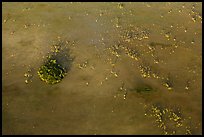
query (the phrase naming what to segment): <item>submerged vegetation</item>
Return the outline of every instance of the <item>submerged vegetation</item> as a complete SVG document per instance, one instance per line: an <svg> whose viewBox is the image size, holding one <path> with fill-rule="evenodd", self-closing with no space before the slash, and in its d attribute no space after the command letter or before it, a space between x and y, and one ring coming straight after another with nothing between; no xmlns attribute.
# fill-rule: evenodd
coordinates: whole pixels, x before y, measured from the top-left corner
<svg viewBox="0 0 204 137"><path fill-rule="evenodd" d="M144 85L146 86L143 86L136 88L136 92L141 93L149 93L153 91L153 88L148 85Z"/></svg>
<svg viewBox="0 0 204 137"><path fill-rule="evenodd" d="M135 88L129 90L135 92L142 94L151 93L157 91L149 85L145 84L142 84L138 86Z"/></svg>

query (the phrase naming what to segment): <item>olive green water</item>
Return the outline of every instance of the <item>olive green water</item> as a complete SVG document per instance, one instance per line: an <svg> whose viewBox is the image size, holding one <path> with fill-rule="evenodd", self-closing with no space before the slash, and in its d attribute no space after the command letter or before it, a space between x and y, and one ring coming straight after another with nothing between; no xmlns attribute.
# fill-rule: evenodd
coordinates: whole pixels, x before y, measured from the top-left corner
<svg viewBox="0 0 204 137"><path fill-rule="evenodd" d="M2 128L3 134L85 134L198 134L202 134L202 28L202 3L135 3L130 3L2 3L2 40L2 85ZM41 80L37 72L51 54L56 52L60 52L54 57L67 72L63 79L56 84L51 85ZM61 50L55 48L60 42Z"/></svg>

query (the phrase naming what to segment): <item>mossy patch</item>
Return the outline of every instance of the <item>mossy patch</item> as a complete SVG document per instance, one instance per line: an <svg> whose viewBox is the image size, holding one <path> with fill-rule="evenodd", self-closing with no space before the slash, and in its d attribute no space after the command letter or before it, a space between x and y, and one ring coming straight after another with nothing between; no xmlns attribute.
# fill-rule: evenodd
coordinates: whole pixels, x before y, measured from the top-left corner
<svg viewBox="0 0 204 137"><path fill-rule="evenodd" d="M66 44L66 42L59 40L51 46L51 52L45 57L47 57L44 63L42 64L37 72L37 73L41 80L47 83L48 84L55 84L60 82L67 74L70 71L74 57L71 57L70 52L70 50Z"/></svg>
<svg viewBox="0 0 204 137"><path fill-rule="evenodd" d="M37 72L41 80L49 84L55 84L61 81L64 77L66 73L64 72L66 72L64 68L59 64L57 62L55 59L50 59L49 61L40 67L38 72Z"/></svg>

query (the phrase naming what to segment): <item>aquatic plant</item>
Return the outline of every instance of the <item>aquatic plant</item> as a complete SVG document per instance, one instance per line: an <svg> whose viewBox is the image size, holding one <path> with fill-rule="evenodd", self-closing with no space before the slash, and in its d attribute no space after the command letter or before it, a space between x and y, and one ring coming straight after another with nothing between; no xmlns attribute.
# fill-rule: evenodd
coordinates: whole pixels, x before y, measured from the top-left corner
<svg viewBox="0 0 204 137"><path fill-rule="evenodd" d="M155 92L157 90L155 89L149 85L147 84L141 84L139 85L134 88L130 89L130 91L140 93L138 94L143 94Z"/></svg>
<svg viewBox="0 0 204 137"><path fill-rule="evenodd" d="M49 84L55 84L61 81L64 77L66 73L65 74L65 70L60 64L59 65L55 59L50 59L50 60L40 67L38 72L37 72L41 80Z"/></svg>
<svg viewBox="0 0 204 137"><path fill-rule="evenodd" d="M38 72L37 72L41 80L47 83L48 84L55 84L60 82L65 76L69 71L71 69L72 63L74 59L74 58L70 56L70 50L66 44L66 42L60 40L51 46L51 53L48 54L45 63L39 68Z"/></svg>

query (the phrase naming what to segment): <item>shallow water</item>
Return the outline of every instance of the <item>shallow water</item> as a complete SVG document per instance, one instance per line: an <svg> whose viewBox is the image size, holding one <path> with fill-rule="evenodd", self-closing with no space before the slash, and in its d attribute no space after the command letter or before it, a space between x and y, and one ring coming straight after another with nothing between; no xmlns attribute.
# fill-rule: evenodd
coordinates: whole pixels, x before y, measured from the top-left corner
<svg viewBox="0 0 204 137"><path fill-rule="evenodd" d="M202 3L145 3L86 3L2 3L2 36L3 41L2 50L2 71L3 89L2 94L3 134L202 134L202 45ZM69 66L69 71L63 80L59 83L54 85L50 85L40 80L37 72L40 66L46 61L46 57L52 52L52 47L57 43L61 43L62 50L60 52L73 58L72 63L67 65L67 61L60 57L58 59L64 67Z"/></svg>

